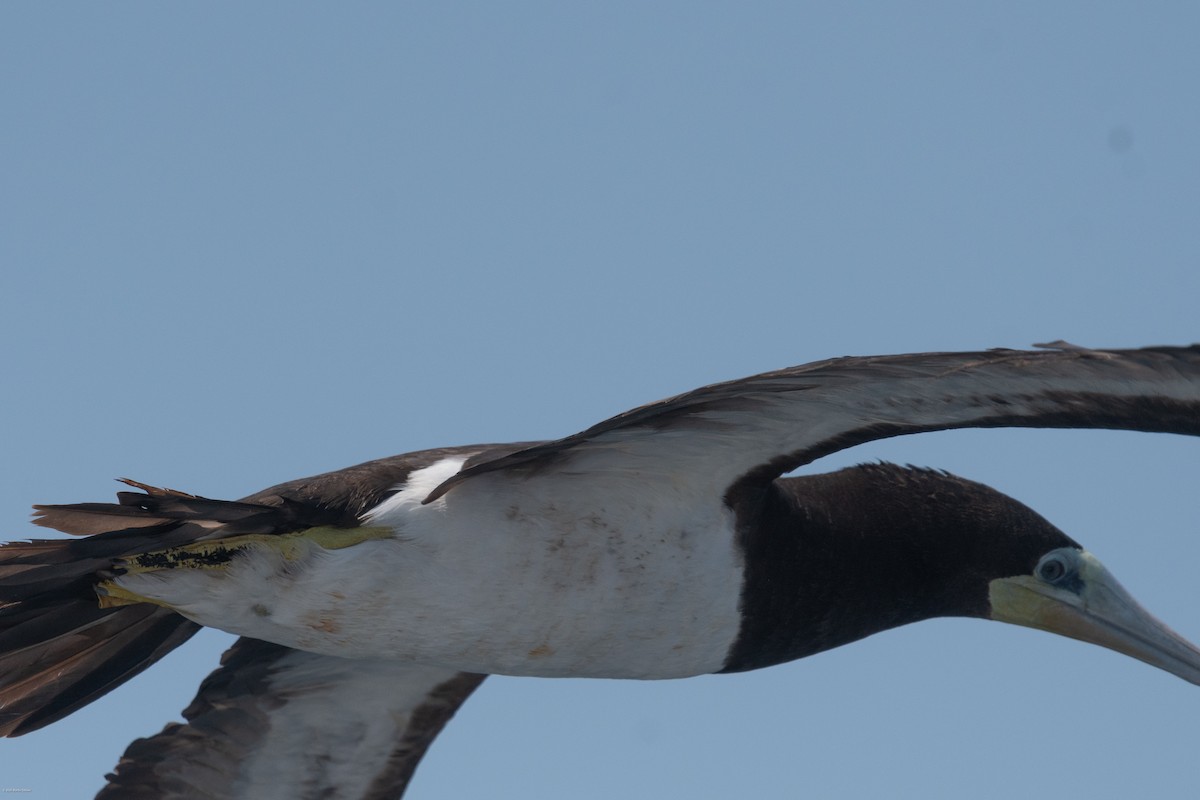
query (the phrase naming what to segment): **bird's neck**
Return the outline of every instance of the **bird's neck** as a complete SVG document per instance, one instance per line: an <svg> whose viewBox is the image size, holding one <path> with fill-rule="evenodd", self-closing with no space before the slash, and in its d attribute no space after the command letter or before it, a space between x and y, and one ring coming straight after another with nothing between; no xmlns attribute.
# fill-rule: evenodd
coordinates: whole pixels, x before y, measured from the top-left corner
<svg viewBox="0 0 1200 800"><path fill-rule="evenodd" d="M743 671L785 662L830 649L894 627L938 616L987 616L987 595L978 589L987 583L973 567L988 544L971 535L972 520L959 520L956 508L971 508L976 484L936 473L875 464L830 474L778 480L755 498L740 498L739 535L746 563L742 603L742 629L723 671Z"/></svg>

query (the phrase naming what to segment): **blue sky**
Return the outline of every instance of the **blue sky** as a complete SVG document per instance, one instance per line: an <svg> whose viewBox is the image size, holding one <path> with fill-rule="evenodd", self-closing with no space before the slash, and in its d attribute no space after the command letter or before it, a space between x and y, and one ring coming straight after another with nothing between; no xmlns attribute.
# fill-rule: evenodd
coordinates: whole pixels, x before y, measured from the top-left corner
<svg viewBox="0 0 1200 800"><path fill-rule="evenodd" d="M619 3L0 4L0 374L4 375L0 512L5 538L30 537L29 504L106 499L119 475L215 497L237 497L278 481L426 446L562 436L629 407L702 384L835 355L1009 346L1061 338L1096 347L1194 342L1200 289L1199 9L1187 3ZM1035 787L1045 796L1178 796L1195 789L1200 690L1132 660L1042 633L975 621L944 620L903 628L814 658L753 674L653 683L492 679L464 708L419 770L410 798L744 796L1007 798ZM1200 638L1198 444L1180 438L1105 432L985 431L910 437L839 454L811 470L878 458L945 468L1012 493L1089 546L1149 608L1192 639ZM31 789L30 798L88 797L128 742L177 717L229 638L208 632L121 690L43 732L0 744L0 787Z"/></svg>

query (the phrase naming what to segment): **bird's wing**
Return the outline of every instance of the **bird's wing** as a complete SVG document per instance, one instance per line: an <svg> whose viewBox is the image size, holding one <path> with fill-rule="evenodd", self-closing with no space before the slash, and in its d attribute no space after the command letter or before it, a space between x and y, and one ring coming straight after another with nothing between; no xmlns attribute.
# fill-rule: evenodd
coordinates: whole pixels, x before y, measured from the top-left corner
<svg viewBox="0 0 1200 800"><path fill-rule="evenodd" d="M204 680L195 699L184 712L187 723L172 723L155 736L134 741L127 749L96 800L181 800L204 797L256 800L394 800L401 797L420 759L445 724L486 676L385 661L346 659L303 652L243 637L224 654L221 667Z"/></svg>
<svg viewBox="0 0 1200 800"><path fill-rule="evenodd" d="M661 479L677 484L682 475L695 489L727 497L739 487L756 486L825 455L866 442L903 434L969 427L1107 428L1200 435L1200 345L1122 350L1091 350L1058 343L1037 351L1000 350L842 358L823 361L709 386L628 411L572 436L537 445L467 467L437 487L425 501L433 501L457 485L492 473L535 476L551 466L555 479L620 475L637 482Z"/></svg>

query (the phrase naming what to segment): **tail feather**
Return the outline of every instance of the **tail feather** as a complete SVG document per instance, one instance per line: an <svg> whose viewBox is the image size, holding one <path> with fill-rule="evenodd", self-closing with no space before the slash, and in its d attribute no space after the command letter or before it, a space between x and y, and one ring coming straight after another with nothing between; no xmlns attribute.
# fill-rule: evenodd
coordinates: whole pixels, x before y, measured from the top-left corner
<svg viewBox="0 0 1200 800"><path fill-rule="evenodd" d="M40 646L47 646L56 639L68 636L91 636L90 630L107 619L103 611L96 602L63 602L56 598L45 599L38 598L0 609L0 653L5 664L4 681L12 680L8 665L10 661L14 662L17 656Z"/></svg>
<svg viewBox="0 0 1200 800"><path fill-rule="evenodd" d="M103 695L143 670L192 636L201 627L166 609L139 605L106 610L103 619L85 624L85 628L54 636L43 642L0 656L0 736L18 736L57 721ZM70 614L70 607L60 609Z"/></svg>
<svg viewBox="0 0 1200 800"><path fill-rule="evenodd" d="M43 727L86 705L150 666L199 630L198 625L165 608L141 604L100 609L95 589L97 581L112 574L116 559L205 538L230 521L247 521L271 513L270 507L238 503L227 504L129 482L147 493L120 492L118 504L93 503L39 507L37 523L73 534L87 534L86 538L17 542L0 547L0 736L17 736Z"/></svg>

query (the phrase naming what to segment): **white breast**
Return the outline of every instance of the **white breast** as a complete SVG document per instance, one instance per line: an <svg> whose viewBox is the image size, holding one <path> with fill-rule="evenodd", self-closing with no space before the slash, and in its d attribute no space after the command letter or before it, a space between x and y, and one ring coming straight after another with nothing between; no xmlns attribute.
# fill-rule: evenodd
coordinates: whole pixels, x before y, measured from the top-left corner
<svg viewBox="0 0 1200 800"><path fill-rule="evenodd" d="M396 659L466 671L520 675L639 678L680 677L719 670L736 636L742 576L731 511L717 498L687 496L687 486L657 480L650 486L627 473L583 480L559 473L523 478L501 473L474 478L428 506L420 504L429 491L460 468L463 460L455 457L414 472L403 489L366 515L364 523L392 527L396 536L330 552L312 544L304 559L286 564L277 553L263 551L240 559L226 572L170 570L154 594L202 624L298 648L337 655ZM142 581L129 589L150 595Z"/></svg>

